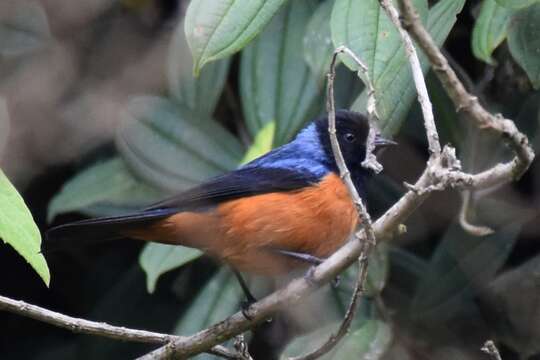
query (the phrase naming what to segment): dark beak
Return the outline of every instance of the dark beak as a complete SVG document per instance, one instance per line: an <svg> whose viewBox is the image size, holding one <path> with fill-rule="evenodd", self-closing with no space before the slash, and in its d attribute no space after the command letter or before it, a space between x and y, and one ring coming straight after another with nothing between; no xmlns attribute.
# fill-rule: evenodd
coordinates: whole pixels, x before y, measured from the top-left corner
<svg viewBox="0 0 540 360"><path fill-rule="evenodd" d="M385 148L385 147L397 145L397 142L390 140L385 138L380 135L376 135L374 145L375 143L375 148L378 149Z"/></svg>

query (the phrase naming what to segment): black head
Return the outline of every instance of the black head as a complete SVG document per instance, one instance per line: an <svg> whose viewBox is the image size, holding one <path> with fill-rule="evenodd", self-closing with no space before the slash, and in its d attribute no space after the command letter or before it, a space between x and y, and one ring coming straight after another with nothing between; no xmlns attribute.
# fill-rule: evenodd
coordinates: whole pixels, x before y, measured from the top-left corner
<svg viewBox="0 0 540 360"><path fill-rule="evenodd" d="M361 163L364 161L366 153L366 144L369 131L369 125L368 120L363 114L345 110L338 110L336 113L336 134L346 164L351 172L358 171L362 171ZM323 117L316 121L321 143L325 150L335 167L328 129L328 117ZM377 149L394 143L377 135L375 143Z"/></svg>

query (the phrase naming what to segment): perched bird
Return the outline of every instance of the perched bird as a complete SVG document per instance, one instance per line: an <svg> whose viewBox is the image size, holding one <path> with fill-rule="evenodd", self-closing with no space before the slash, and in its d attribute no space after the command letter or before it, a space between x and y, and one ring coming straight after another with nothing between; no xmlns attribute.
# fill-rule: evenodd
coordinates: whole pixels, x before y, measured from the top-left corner
<svg viewBox="0 0 540 360"><path fill-rule="evenodd" d="M133 238L142 240L197 248L230 265L237 271L269 275L282 274L306 263L317 263L330 255L341 246L356 227L358 219L355 207L341 178L331 148L327 117L322 117L307 125L290 143L283 145L235 170L212 179L194 188L135 213L122 216L91 219L65 224L49 230L44 251L62 247L69 243L93 241L116 238ZM353 181L361 196L365 197L365 182L370 173L361 166L366 154L366 141L369 129L368 121L362 114L341 110L336 113L337 136L347 166L350 170ZM375 147L383 147L394 143L377 135Z"/></svg>

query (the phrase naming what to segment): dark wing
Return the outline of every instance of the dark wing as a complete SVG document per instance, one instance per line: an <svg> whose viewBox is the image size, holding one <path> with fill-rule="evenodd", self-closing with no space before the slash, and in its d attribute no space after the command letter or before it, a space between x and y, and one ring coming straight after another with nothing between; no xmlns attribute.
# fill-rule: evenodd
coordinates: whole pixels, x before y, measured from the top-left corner
<svg viewBox="0 0 540 360"><path fill-rule="evenodd" d="M75 244L80 245L84 243L107 240L124 237L127 231L146 226L182 211L202 211L225 201L243 197L273 192L291 191L312 185L320 181L318 177L308 172L302 172L280 168L268 168L252 167L250 168L242 168L214 178L209 181L178 195L155 204L136 213L120 216L89 219L57 226L47 232L42 251L51 252Z"/></svg>
<svg viewBox="0 0 540 360"><path fill-rule="evenodd" d="M296 171L282 168L254 167L250 168L243 168L211 179L207 182L178 195L155 204L144 210L149 211L160 209L175 209L178 211L194 210L210 206L214 206L225 201L243 197L273 192L280 192L296 190L317 183L320 179L312 173Z"/></svg>

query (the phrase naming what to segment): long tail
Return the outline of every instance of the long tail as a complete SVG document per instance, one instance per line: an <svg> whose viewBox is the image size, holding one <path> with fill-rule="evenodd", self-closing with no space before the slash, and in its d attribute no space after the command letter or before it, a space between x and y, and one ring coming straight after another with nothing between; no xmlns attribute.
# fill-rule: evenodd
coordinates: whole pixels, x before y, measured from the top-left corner
<svg viewBox="0 0 540 360"><path fill-rule="evenodd" d="M123 216L107 217L84 220L65 224L52 228L47 231L45 238L42 244L42 253L48 253L65 249L71 247L126 237L125 233L131 230L143 227L168 217L178 212L176 209L154 209Z"/></svg>

